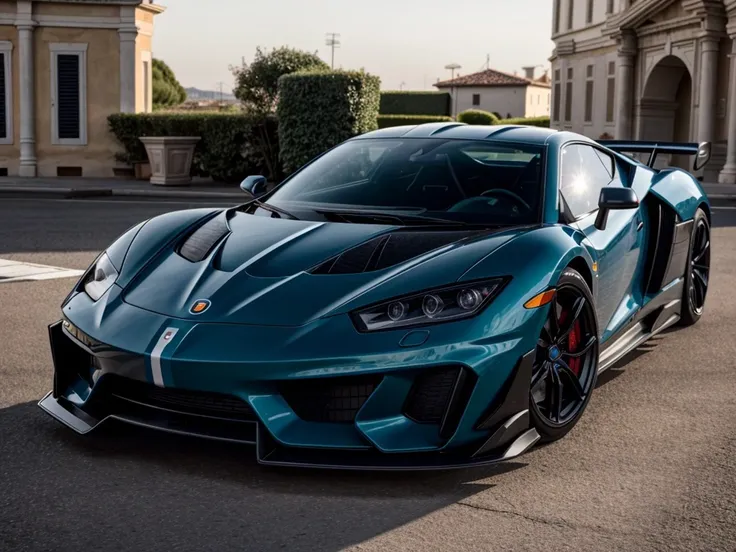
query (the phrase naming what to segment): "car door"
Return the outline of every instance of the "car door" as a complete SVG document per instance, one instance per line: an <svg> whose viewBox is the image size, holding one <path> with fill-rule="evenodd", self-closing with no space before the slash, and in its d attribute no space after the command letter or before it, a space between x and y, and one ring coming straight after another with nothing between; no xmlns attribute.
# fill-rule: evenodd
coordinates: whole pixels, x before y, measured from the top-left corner
<svg viewBox="0 0 736 552"><path fill-rule="evenodd" d="M629 321L641 307L643 296L643 284L637 276L642 270L646 236L645 219L642 215L642 209L612 210L609 214L605 230L600 230L595 227L600 192L603 187L628 185L621 177L616 159L606 151L586 143L573 143L565 146L562 151L560 191L570 221L585 234L588 244L597 252L597 289L595 298L601 339L605 340Z"/></svg>

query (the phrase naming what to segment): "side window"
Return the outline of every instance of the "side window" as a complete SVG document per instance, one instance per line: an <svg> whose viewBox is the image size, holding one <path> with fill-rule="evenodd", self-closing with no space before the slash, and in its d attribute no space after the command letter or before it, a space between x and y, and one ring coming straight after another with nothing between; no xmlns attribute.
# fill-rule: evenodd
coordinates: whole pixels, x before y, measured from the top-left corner
<svg viewBox="0 0 736 552"><path fill-rule="evenodd" d="M614 161L610 156L590 146L579 144L565 146L562 152L560 192L572 214L576 218L591 212L597 209L601 189L612 182L614 171Z"/></svg>

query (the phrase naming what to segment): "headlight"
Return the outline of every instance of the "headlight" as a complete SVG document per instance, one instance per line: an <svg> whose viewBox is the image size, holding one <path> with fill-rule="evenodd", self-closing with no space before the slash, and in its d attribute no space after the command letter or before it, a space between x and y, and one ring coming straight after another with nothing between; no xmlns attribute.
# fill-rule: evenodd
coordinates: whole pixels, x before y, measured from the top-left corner
<svg viewBox="0 0 736 552"><path fill-rule="evenodd" d="M365 332L394 329L448 321L472 317L486 307L501 290L508 280L503 277L490 280L471 282L449 286L391 300L352 313L353 319L359 331Z"/></svg>
<svg viewBox="0 0 736 552"><path fill-rule="evenodd" d="M84 291L96 302L114 283L118 277L118 273L105 252L99 258L90 270L88 275L84 281Z"/></svg>

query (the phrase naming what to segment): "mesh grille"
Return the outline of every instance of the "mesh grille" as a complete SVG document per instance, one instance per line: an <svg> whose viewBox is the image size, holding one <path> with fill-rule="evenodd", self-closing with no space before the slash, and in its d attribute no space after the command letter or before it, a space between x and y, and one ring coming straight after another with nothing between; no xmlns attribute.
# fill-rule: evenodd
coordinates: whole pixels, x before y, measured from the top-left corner
<svg viewBox="0 0 736 552"><path fill-rule="evenodd" d="M357 376L351 377L282 382L279 387L280 393L301 420L315 422L346 423L352 423L357 413L379 384L383 376Z"/></svg>
<svg viewBox="0 0 736 552"><path fill-rule="evenodd" d="M171 410L182 413L218 417L237 420L256 421L255 416L249 404L235 396L215 393L194 391L174 388L160 388L152 384L109 375L104 378L104 394L134 401L146 405Z"/></svg>
<svg viewBox="0 0 736 552"><path fill-rule="evenodd" d="M413 385L404 408L404 414L413 420L422 423L437 424L441 422L446 411L461 368L455 367L437 370L419 375Z"/></svg>
<svg viewBox="0 0 736 552"><path fill-rule="evenodd" d="M224 218L219 216L212 219L193 232L182 244L179 252L181 256L192 262L199 262L205 259L216 243L230 231Z"/></svg>

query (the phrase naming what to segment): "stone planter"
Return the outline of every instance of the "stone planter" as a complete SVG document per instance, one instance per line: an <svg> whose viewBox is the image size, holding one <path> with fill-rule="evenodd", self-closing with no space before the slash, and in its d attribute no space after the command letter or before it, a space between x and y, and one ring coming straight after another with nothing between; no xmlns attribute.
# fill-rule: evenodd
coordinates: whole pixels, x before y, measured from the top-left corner
<svg viewBox="0 0 736 552"><path fill-rule="evenodd" d="M151 168L151 175L150 182L155 185L168 186L175 186L188 185L191 181L190 171L195 147L201 137L140 137L141 142L145 145Z"/></svg>

